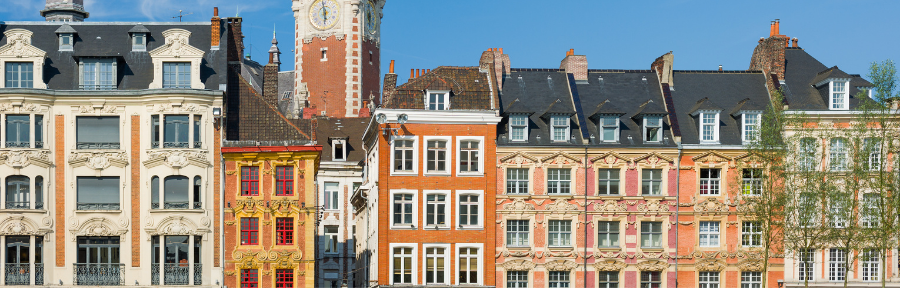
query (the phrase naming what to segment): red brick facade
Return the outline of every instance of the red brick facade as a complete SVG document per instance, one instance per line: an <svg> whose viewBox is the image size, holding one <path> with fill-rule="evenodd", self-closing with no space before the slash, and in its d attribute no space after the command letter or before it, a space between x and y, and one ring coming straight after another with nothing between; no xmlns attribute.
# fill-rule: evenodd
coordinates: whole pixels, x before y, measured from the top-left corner
<svg viewBox="0 0 900 288"><path fill-rule="evenodd" d="M337 40L335 36L330 36L324 40L314 37L311 42L303 45L302 64L302 72L300 76L307 85L309 93L309 106L320 111L327 111L326 115L330 117L344 117L346 113L345 105L346 79L345 74L347 62L346 40ZM323 60L321 51L325 51L327 60Z"/></svg>
<svg viewBox="0 0 900 288"><path fill-rule="evenodd" d="M55 185L55 223L59 224L55 226L55 258L57 267L65 267L66 260L65 255L66 250L65 247L66 243L65 238L66 233L65 229L65 225L58 225L62 223L66 223L65 218L66 213L65 202L65 185ZM64 115L55 115L54 127L55 135L53 145L54 145L55 167L55 183L65 183L65 170L61 167L66 167L65 140L65 119Z"/></svg>

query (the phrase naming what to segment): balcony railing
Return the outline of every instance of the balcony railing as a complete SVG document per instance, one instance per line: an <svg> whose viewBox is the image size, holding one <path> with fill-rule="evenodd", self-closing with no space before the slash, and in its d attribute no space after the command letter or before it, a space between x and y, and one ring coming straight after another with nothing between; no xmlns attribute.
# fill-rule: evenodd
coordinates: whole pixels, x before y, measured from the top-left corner
<svg viewBox="0 0 900 288"><path fill-rule="evenodd" d="M9 148L29 148L30 146L30 142L26 141L7 141L6 143L6 147Z"/></svg>
<svg viewBox="0 0 900 288"><path fill-rule="evenodd" d="M5 266L5 285L30 285L30 264L26 263L18 264L13 264L7 263Z"/></svg>
<svg viewBox="0 0 900 288"><path fill-rule="evenodd" d="M35 205L35 209L43 209L44 207L44 203L42 202L36 202Z"/></svg>
<svg viewBox="0 0 900 288"><path fill-rule="evenodd" d="M117 86L115 85L79 85L79 89L82 90L117 90Z"/></svg>
<svg viewBox="0 0 900 288"><path fill-rule="evenodd" d="M124 264L120 263L103 264L89 263L74 263L75 272L74 275L74 284L77 285L103 286L124 285Z"/></svg>
<svg viewBox="0 0 900 288"><path fill-rule="evenodd" d="M77 142L76 145L76 149L120 149L120 143L116 142L107 142L103 143L97 142Z"/></svg>
<svg viewBox="0 0 900 288"><path fill-rule="evenodd" d="M35 285L43 285L44 283L44 268L42 263L36 263L35 266Z"/></svg>
<svg viewBox="0 0 900 288"><path fill-rule="evenodd" d="M76 209L79 210L120 210L120 203L76 203Z"/></svg>
<svg viewBox="0 0 900 288"><path fill-rule="evenodd" d="M194 202L193 209L202 209L202 202Z"/></svg>
<svg viewBox="0 0 900 288"><path fill-rule="evenodd" d="M201 148L202 146L202 141L195 141L193 145L195 145L192 147L197 148ZM197 133L199 132L194 132Z"/></svg>
<svg viewBox="0 0 900 288"><path fill-rule="evenodd" d="M163 142L163 148L189 148L189 142L179 142L165 141L167 142Z"/></svg>
<svg viewBox="0 0 900 288"><path fill-rule="evenodd" d="M202 264L198 263L196 263L192 266L194 266L193 277L194 275L194 285L202 285Z"/></svg>
<svg viewBox="0 0 900 288"><path fill-rule="evenodd" d="M44 146L44 142L42 141L35 141L35 148L40 149L42 149Z"/></svg>
<svg viewBox="0 0 900 288"><path fill-rule="evenodd" d="M28 201L7 201L5 207L6 205L6 209L30 209L30 202Z"/></svg>
<svg viewBox="0 0 900 288"><path fill-rule="evenodd" d="M189 202L184 201L186 202L165 202L164 205L164 209L189 209Z"/></svg>
<svg viewBox="0 0 900 288"><path fill-rule="evenodd" d="M164 278L164 285L190 285L191 277L193 277L194 285L202 285L202 264L195 264L191 265L187 263L165 263L163 267ZM159 285L160 274L159 263L153 263L151 266L151 285ZM194 269L190 269L192 265Z"/></svg>

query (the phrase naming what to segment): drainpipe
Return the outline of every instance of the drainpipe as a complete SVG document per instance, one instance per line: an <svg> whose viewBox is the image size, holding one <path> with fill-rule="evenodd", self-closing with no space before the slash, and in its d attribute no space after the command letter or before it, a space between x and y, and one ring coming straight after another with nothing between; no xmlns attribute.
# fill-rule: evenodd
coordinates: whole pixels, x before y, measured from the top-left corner
<svg viewBox="0 0 900 288"><path fill-rule="evenodd" d="M682 159L683 147L681 143L677 143L678 155L676 166L676 201L675 214L676 239L675 244L676 242L675 269L675 287L678 288L678 253L677 255L678 247L677 245L678 241L678 234L679 214L680 204L679 206L680 198L680 163Z"/></svg>
<svg viewBox="0 0 900 288"><path fill-rule="evenodd" d="M224 143L224 117L219 118L220 123L219 128L219 151L217 151L220 159L220 172L219 174L220 196L219 200L221 209L213 213L219 213L220 221L218 224L220 228L218 232L220 241L224 242L224 215L226 191L225 186L225 170L226 166L224 156L221 152L221 149ZM225 245L220 245L219 260L218 266L222 268L221 281L221 287L225 287L225 279L224 275L225 267Z"/></svg>
<svg viewBox="0 0 900 288"><path fill-rule="evenodd" d="M585 244L583 258L584 263L583 270L584 284L584 288L587 288L587 255L588 247L587 243L588 235L588 198L587 194L588 188L588 183L587 179L588 173L588 148L589 147L585 146L584 150L584 185L584 198L585 202L584 206L585 212L584 216L585 216L584 226Z"/></svg>

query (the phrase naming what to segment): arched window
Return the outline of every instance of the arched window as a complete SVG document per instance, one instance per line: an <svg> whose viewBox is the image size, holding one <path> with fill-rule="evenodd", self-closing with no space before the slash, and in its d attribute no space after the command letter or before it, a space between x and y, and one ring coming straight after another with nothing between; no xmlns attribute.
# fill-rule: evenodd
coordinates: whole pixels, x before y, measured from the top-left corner
<svg viewBox="0 0 900 288"><path fill-rule="evenodd" d="M43 196L44 189L43 177L41 176L37 176L35 180L35 209L43 209L44 207Z"/></svg>
<svg viewBox="0 0 900 288"><path fill-rule="evenodd" d="M28 176L15 175L7 177L6 182L6 209L30 209L29 201L30 185L30 180Z"/></svg>
<svg viewBox="0 0 900 288"><path fill-rule="evenodd" d="M189 209L189 195L188 191L189 187L189 178L184 176L169 176L164 179L164 209Z"/></svg>
<svg viewBox="0 0 900 288"><path fill-rule="evenodd" d="M158 176L153 176L151 179L151 209L159 209L159 195L160 197L159 191L160 187L159 178Z"/></svg>
<svg viewBox="0 0 900 288"><path fill-rule="evenodd" d="M201 190L202 180L200 176L195 176L194 178L193 189L193 209L201 209L202 207L201 196Z"/></svg>

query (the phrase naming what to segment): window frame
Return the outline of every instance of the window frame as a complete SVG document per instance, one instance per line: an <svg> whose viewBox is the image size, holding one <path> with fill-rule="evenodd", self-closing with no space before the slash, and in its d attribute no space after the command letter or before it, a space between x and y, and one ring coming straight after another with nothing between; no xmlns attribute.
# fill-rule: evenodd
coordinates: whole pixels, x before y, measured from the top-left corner
<svg viewBox="0 0 900 288"><path fill-rule="evenodd" d="M741 171L742 180L741 193L744 196L760 196L762 193L762 183L763 169L759 168L742 168ZM749 191L750 193L746 193Z"/></svg>
<svg viewBox="0 0 900 288"><path fill-rule="evenodd" d="M325 249L322 250L324 254L337 254L341 253L341 248L339 244L340 242L340 236L341 232L340 229L341 225L323 225L322 231L324 236L328 242L326 242ZM329 233L328 230L329 226L335 228L335 233ZM333 241L333 246L326 244Z"/></svg>
<svg viewBox="0 0 900 288"><path fill-rule="evenodd" d="M4 65L4 84L3 88L40 88L36 83L35 75L38 74L36 70L37 66L35 62L27 61L3 61ZM14 80L6 77L12 73L13 73L18 77ZM29 71L23 71L22 66L27 64L30 67ZM23 80L23 76L30 76L30 80ZM11 72L12 67L16 67L15 71ZM29 83L31 85L22 85ZM41 75L41 83L43 81ZM15 84L17 85L10 85Z"/></svg>
<svg viewBox="0 0 900 288"><path fill-rule="evenodd" d="M598 128L599 139L601 143L618 143L620 138L619 136L620 132L620 118L616 115L601 115L598 119L596 124ZM610 128L614 129L613 139L606 139L605 134L605 129ZM606 123L606 120L610 120L614 121L615 125L610 125Z"/></svg>
<svg viewBox="0 0 900 288"><path fill-rule="evenodd" d="M116 176L76 176L75 179L76 180L75 184L76 210L81 211L122 211L123 193L123 188L121 187L122 181L122 177ZM117 203L84 203L87 204L114 204L118 206L118 209L78 209L81 202L78 201L80 193L81 187L78 183L81 178L110 178L108 179L116 178L118 183L115 185L117 192ZM114 206L109 206L111 208Z"/></svg>
<svg viewBox="0 0 900 288"><path fill-rule="evenodd" d="M552 248L570 248L574 247L573 242L573 224L571 219L547 219L547 247ZM553 224L557 224L558 231L554 231ZM550 244L555 240L557 241L557 245ZM567 226L568 230L563 230ZM562 243L565 239L567 243ZM566 239L565 235L568 235L568 238Z"/></svg>
<svg viewBox="0 0 900 288"><path fill-rule="evenodd" d="M698 226L698 246L711 248L716 247L720 247L721 243L721 223L718 221L699 221Z"/></svg>
<svg viewBox="0 0 900 288"><path fill-rule="evenodd" d="M260 195L260 189L259 185L260 179L259 170L260 166L241 166L240 169L241 192L239 196L243 197L258 196ZM245 169L250 172L245 173ZM255 183L255 188L254 190L253 183ZM245 179L245 175L247 176L248 179ZM246 189L245 188L245 183L247 184Z"/></svg>
<svg viewBox="0 0 900 288"><path fill-rule="evenodd" d="M202 124L203 116L200 114L151 114L150 135L149 140L151 149L167 149L174 148L197 149L203 148L203 122ZM175 141L166 141L166 127L166 118L170 117L179 116L188 118L188 123L186 124L188 132L186 136L185 142ZM179 147L178 143L186 143L188 147ZM177 141L179 136L175 136Z"/></svg>
<svg viewBox="0 0 900 288"><path fill-rule="evenodd" d="M883 166L883 160L881 138L873 137L867 137L863 139L863 152L868 152L868 154L865 158L865 165L869 171L879 171Z"/></svg>
<svg viewBox="0 0 900 288"><path fill-rule="evenodd" d="M390 229L397 230L408 230L410 229L415 230L417 226L418 222L419 205L417 205L419 191L415 190L400 189L396 190L390 190L390 201L389 207L390 217ZM395 223L393 221L395 213L398 213L395 210L394 197L398 194L407 195L411 195L412 197L409 203L411 206L411 223Z"/></svg>
<svg viewBox="0 0 900 288"><path fill-rule="evenodd" d="M240 269L240 288L259 288L259 278L258 269ZM254 281L248 281L252 279Z"/></svg>
<svg viewBox="0 0 900 288"><path fill-rule="evenodd" d="M456 149L456 176L484 176L485 154L485 145L484 136L456 136ZM465 151L472 151L477 153L477 171L462 171L463 152L463 143L468 141L474 141L478 143L478 149L468 149ZM469 154L470 158L467 159L471 161L471 154ZM470 167L475 165L469 165Z"/></svg>
<svg viewBox="0 0 900 288"><path fill-rule="evenodd" d="M829 155L828 159L829 163L829 171L840 172L844 172L848 171L850 163L849 154L848 146L849 140L845 138L840 137L836 137L829 140Z"/></svg>
<svg viewBox="0 0 900 288"><path fill-rule="evenodd" d="M740 275L740 288L762 288L762 272L742 271Z"/></svg>
<svg viewBox="0 0 900 288"><path fill-rule="evenodd" d="M193 71L193 65L192 61L163 61L161 66L162 84L162 88L167 89L192 89ZM174 67L173 76L170 77L175 80L175 84L168 82L173 80L167 80L166 73L166 66ZM185 65L186 63L187 70L186 74L187 76L187 83L182 83L181 77L184 76L185 72L182 70Z"/></svg>
<svg viewBox="0 0 900 288"><path fill-rule="evenodd" d="M640 170L641 196L665 196L665 190L664 192L665 184L665 177L663 177L663 173L664 175L666 170L661 168L657 169L641 168ZM654 183L658 183L658 189L659 193L653 195L653 187L652 189ZM649 187L650 191L644 191L644 182L649 183ZM650 172L650 179L645 179L644 171ZM653 178L653 174L657 171L659 172L659 178L657 179Z"/></svg>
<svg viewBox="0 0 900 288"><path fill-rule="evenodd" d="M75 133L76 150L121 150L123 141L122 124L122 116L116 115L84 115L75 117L76 126ZM80 132L78 119L97 118L109 119L116 118L116 142L79 142L78 140ZM94 130L100 129L97 126L88 126Z"/></svg>
<svg viewBox="0 0 900 288"><path fill-rule="evenodd" d="M424 175L428 175L447 176L451 175L453 159L453 142L451 136L423 136L423 150L424 160L423 167ZM428 147L428 143L432 141L443 141L445 145L443 149L445 156L443 161L444 165L444 170L428 170L428 165L430 161L429 153L431 149ZM438 162L435 158L435 165L437 166ZM434 150L438 151L441 149L436 149Z"/></svg>
<svg viewBox="0 0 900 288"><path fill-rule="evenodd" d="M292 288L294 285L294 273L293 269L275 269L275 288Z"/></svg>
<svg viewBox="0 0 900 288"><path fill-rule="evenodd" d="M132 33L131 37L132 51L135 52L144 52L148 50L146 48L147 46L148 39L147 34L149 33L139 32L134 32L136 33ZM138 38L142 39L142 43L140 44L136 43Z"/></svg>
<svg viewBox="0 0 900 288"><path fill-rule="evenodd" d="M652 143L657 144L662 142L664 135L663 115L645 115L642 119L642 135L643 143ZM650 128L658 128L657 140L648 140L648 132ZM651 120L656 120L655 123L651 123Z"/></svg>
<svg viewBox="0 0 900 288"><path fill-rule="evenodd" d="M618 288L621 278L618 271L597 271L597 282L599 288ZM613 275L615 277L609 277ZM606 277L601 276L605 275Z"/></svg>
<svg viewBox="0 0 900 288"><path fill-rule="evenodd" d="M275 176L276 184L274 196L294 196L294 166L286 165L280 166L275 166ZM281 186L279 189L279 185Z"/></svg>
<svg viewBox="0 0 900 288"><path fill-rule="evenodd" d="M640 221L640 229L639 233L640 237L638 245L639 249L662 249L664 246L663 231L662 227L663 221ZM659 244L658 246L644 246L644 236L646 233L651 241L655 240L654 239L654 235L657 235ZM651 231L644 231L644 224L649 225ZM659 227L658 231L654 231L653 226L655 225Z"/></svg>
<svg viewBox="0 0 900 288"><path fill-rule="evenodd" d="M400 284L413 284L418 283L418 259L417 255L418 249L418 243L388 243L390 256L389 260L389 275L388 280L391 285ZM395 282L393 277L395 268L394 266L396 255L394 252L395 248L402 248L411 249L411 254L401 254L404 255L410 255L408 256L402 256L405 258L410 258L411 265L410 269L411 279L411 283L401 282Z"/></svg>
<svg viewBox="0 0 900 288"><path fill-rule="evenodd" d="M699 288L719 288L720 284L720 272L710 271L698 271L698 278Z"/></svg>
<svg viewBox="0 0 900 288"><path fill-rule="evenodd" d="M845 249L837 248L829 248L828 251L828 280L831 282L839 281L843 281L847 276L847 269L845 261L847 256L847 252Z"/></svg>
<svg viewBox="0 0 900 288"><path fill-rule="evenodd" d="M621 168L597 168L595 173L597 176L597 196L607 196L622 195L623 182L622 177L624 174ZM610 187L612 182L615 182L617 187L616 191L611 191L612 189ZM606 193L602 192L603 188L603 183L606 183ZM611 172L615 171L616 177L612 179ZM601 178L605 173L607 178Z"/></svg>
<svg viewBox="0 0 900 288"><path fill-rule="evenodd" d="M527 142L529 139L529 126L530 118L528 114L523 114L511 114L508 119L509 135L509 140L512 142ZM521 129L522 133L522 137L520 139L514 138L515 133L516 129ZM525 124L521 125L515 119L523 120Z"/></svg>
<svg viewBox="0 0 900 288"><path fill-rule="evenodd" d="M571 271L548 271L548 288L568 288L572 285L571 278Z"/></svg>
<svg viewBox="0 0 900 288"><path fill-rule="evenodd" d="M741 237L741 247L762 247L762 230L760 226L760 222L754 221L742 221L740 233Z"/></svg>
<svg viewBox="0 0 900 288"><path fill-rule="evenodd" d="M506 185L505 194L510 195L527 195L531 194L530 188L531 176L531 169L528 167L506 167L505 172L504 170L506 176L504 180ZM524 172L525 180L518 178L510 180L510 170L513 169L520 172L523 170L526 172ZM515 183L515 187L511 188L518 191L524 189L524 193L510 193L510 183L511 181ZM525 184L524 188L520 184L524 182ZM517 172L515 176L519 176Z"/></svg>
<svg viewBox="0 0 900 288"><path fill-rule="evenodd" d="M275 219L276 245L294 245L294 231L293 218L289 217L278 217Z"/></svg>
<svg viewBox="0 0 900 288"><path fill-rule="evenodd" d="M829 92L829 110L849 110L849 93L850 81L845 81L836 79L829 82L828 90ZM836 97L840 97L840 103L838 103ZM839 85L842 90L838 91Z"/></svg>
<svg viewBox="0 0 900 288"><path fill-rule="evenodd" d="M816 259L816 254L814 249L802 249L797 252L797 270L798 280L803 281L807 280L810 281L814 281L815 277L815 268L816 264L815 257ZM805 258L810 260L808 262L804 261L804 257ZM809 277L809 279L805 279L805 277Z"/></svg>
<svg viewBox="0 0 900 288"><path fill-rule="evenodd" d="M758 141L761 125L761 121L762 113L757 111L748 112L750 111L742 113L741 118L742 127L741 132L741 138L743 144L747 144L752 143Z"/></svg>
<svg viewBox="0 0 900 288"><path fill-rule="evenodd" d="M450 274L450 270L453 268L447 265L451 265L450 256L451 253L450 244L422 244L422 257L423 261L422 272L423 276L422 283L424 285L449 285L452 281ZM427 280L428 266L427 268L428 258L429 254L428 253L429 248L442 248L444 252L440 258L444 258L443 267L444 281L438 282L428 283ZM437 265L437 261L435 261L435 265ZM457 264L454 260L453 264ZM435 275L437 277L437 270ZM431 255L437 255L436 253Z"/></svg>
<svg viewBox="0 0 900 288"><path fill-rule="evenodd" d="M79 59L78 63L79 73L79 90L87 91L110 90L117 90L118 86L118 78L117 59L110 57L85 57ZM94 77L88 77L88 64L93 64L93 70L90 74ZM104 72L103 65L109 63L111 71ZM103 83L107 81L104 74L108 74L111 73L111 82ZM86 84L86 80L92 80L94 84Z"/></svg>
<svg viewBox="0 0 900 288"><path fill-rule="evenodd" d="M799 140L798 155L798 168L802 171L817 171L821 167L821 163L818 162L822 159L817 159L819 155L819 142L817 138L809 137L804 137Z"/></svg>
<svg viewBox="0 0 900 288"><path fill-rule="evenodd" d="M485 204L484 203L484 190L456 190L456 197L457 213L452 214L457 216L456 223L459 223L456 230L465 230L467 229L480 230L484 229L484 217L485 213L487 213ZM462 196L474 196L478 197L477 205L478 213L477 217L478 223L477 225L473 225L469 224L463 225L462 220L463 216L461 206L463 205Z"/></svg>
<svg viewBox="0 0 900 288"><path fill-rule="evenodd" d="M572 178L575 173L572 173L573 168L567 167L560 168L549 168L545 169L546 177L545 175L546 182L545 187L547 195L573 195L572 191L573 189L572 184L574 180ZM552 172L556 171L567 171L568 180L562 180L562 174L556 175L557 179L551 179L552 173ZM558 190L556 192L551 192L551 182L557 183L552 189ZM568 182L568 186L564 187L563 182ZM562 192L565 187L566 192Z"/></svg>
<svg viewBox="0 0 900 288"><path fill-rule="evenodd" d="M58 36L59 51L74 51L74 39L75 41L74 33L59 33ZM68 44L64 44L64 39L68 39Z"/></svg>
<svg viewBox="0 0 900 288"><path fill-rule="evenodd" d="M571 137L571 116L563 115L550 115L550 137L551 143L568 142ZM559 129L564 129L564 139L556 139L556 131ZM565 121L565 125L557 124L557 120Z"/></svg>
<svg viewBox="0 0 900 288"><path fill-rule="evenodd" d="M505 226L506 230L504 234L505 241L504 242L506 247L517 248L524 248L531 247L531 239L530 234L532 230L530 226L531 220L529 219L506 219L506 224ZM516 221L516 225L517 229L523 227L527 229L523 231L510 231L511 221ZM516 235L515 242L526 242L521 245L511 245L511 239L510 235L514 235L512 234ZM524 221L524 226L521 225L522 221ZM524 239L523 240L521 236L524 235Z"/></svg>
<svg viewBox="0 0 900 288"><path fill-rule="evenodd" d="M455 243L456 249L455 265L455 270L457 277L454 281L448 281L451 282L455 282L456 285L482 285L484 278L484 243ZM476 249L476 253L474 257L467 257L470 262L473 258L476 262L477 267L476 276L476 281L470 281L466 283L461 283L458 278L461 274L459 262L462 258L461 249Z"/></svg>
<svg viewBox="0 0 900 288"><path fill-rule="evenodd" d="M451 90L426 90L424 102L425 106L424 105L424 110L429 111L439 111L450 110L450 100ZM444 103L436 102L435 105L444 105L438 109L431 109L431 101L432 95L443 95L439 97L441 97Z"/></svg>
<svg viewBox="0 0 900 288"><path fill-rule="evenodd" d="M663 285L664 279L662 275L661 271L640 271L638 278L640 287L664 287ZM654 281L653 278L654 274L659 281ZM646 281L644 275L650 275Z"/></svg>
<svg viewBox="0 0 900 288"><path fill-rule="evenodd" d="M529 271L515 270L507 270L506 273L506 288L524 288L528 287L529 283ZM511 277L515 277L515 279L511 279Z"/></svg>
<svg viewBox="0 0 900 288"><path fill-rule="evenodd" d="M703 111L699 113L699 138L700 136L699 142L702 144L718 144L719 140L720 112L716 111ZM705 133L707 128L711 129L710 133L711 139L707 139ZM712 120L714 123L707 123L706 120ZM708 119L707 115L708 116L712 116L712 119Z"/></svg>
<svg viewBox="0 0 900 288"><path fill-rule="evenodd" d="M722 193L722 189L723 169L719 168L710 167L706 168L699 168L699 183L698 187L700 196L720 196ZM713 177L714 172L716 173L715 177Z"/></svg>
<svg viewBox="0 0 900 288"><path fill-rule="evenodd" d="M335 182L327 181L322 184L323 206L323 210L340 210L342 201L341 198L341 187L340 182ZM334 188L335 186L335 190L328 190L332 183Z"/></svg>
<svg viewBox="0 0 900 288"><path fill-rule="evenodd" d="M332 154L332 161L347 161L347 154L348 156L347 147L347 140L343 139L330 139L331 150ZM339 144L342 148L341 147L340 152L338 148Z"/></svg>
<svg viewBox="0 0 900 288"><path fill-rule="evenodd" d="M423 190L422 194L423 194L421 206L424 208L423 215L423 221L422 228L426 230L434 230L449 229L452 227L452 215L454 215L453 210L450 190ZM437 222L437 211L438 205L444 205L444 213L443 217L446 222L443 224L428 224L430 215L429 216L428 209L429 205L435 205L435 210L434 214L435 218L435 223ZM436 199L434 204L429 203L428 196L432 195L439 196L444 196L444 200L442 201Z"/></svg>
<svg viewBox="0 0 900 288"><path fill-rule="evenodd" d="M240 236L240 245L259 245L259 223L259 217L241 217L239 222ZM247 227L245 227L245 220L247 221L246 224Z"/></svg>
<svg viewBox="0 0 900 288"><path fill-rule="evenodd" d="M390 144L390 163L391 167L390 172L392 176L414 176L418 175L419 140L417 136L392 136ZM411 150L412 158L411 170L397 170L394 164L396 160L395 156L397 149L396 144L398 140L403 141L412 141L411 147L404 147L404 151L407 150Z"/></svg>
<svg viewBox="0 0 900 288"><path fill-rule="evenodd" d="M597 248L602 249L621 248L622 241L620 236L623 234L621 221L617 219L610 221L597 221L596 228L597 239L596 241ZM615 245L605 246L599 246L606 241L607 240ZM615 243L612 243L612 235L615 235ZM611 229L612 224L615 224L615 229ZM605 235L606 237L600 236Z"/></svg>
<svg viewBox="0 0 900 288"><path fill-rule="evenodd" d="M879 282L881 274L880 255L879 251L872 249L864 249L860 255L860 270L861 278L863 282Z"/></svg>

